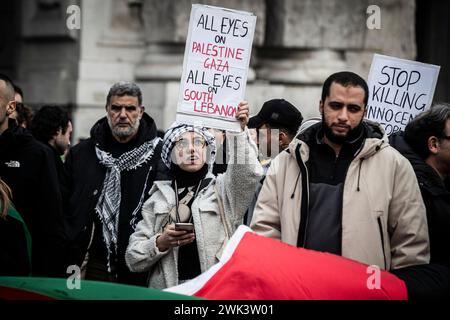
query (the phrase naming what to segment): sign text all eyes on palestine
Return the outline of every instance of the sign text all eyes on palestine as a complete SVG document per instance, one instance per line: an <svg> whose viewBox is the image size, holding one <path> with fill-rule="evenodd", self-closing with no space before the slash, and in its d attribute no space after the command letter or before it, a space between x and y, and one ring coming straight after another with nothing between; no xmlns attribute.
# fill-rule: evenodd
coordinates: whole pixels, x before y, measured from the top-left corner
<svg viewBox="0 0 450 320"><path fill-rule="evenodd" d="M231 131L240 131L240 124L235 118L239 102L244 101L247 76L256 22L256 17L251 13L203 5L192 5L188 35L185 50L185 54L177 108L177 122L185 123Z"/></svg>

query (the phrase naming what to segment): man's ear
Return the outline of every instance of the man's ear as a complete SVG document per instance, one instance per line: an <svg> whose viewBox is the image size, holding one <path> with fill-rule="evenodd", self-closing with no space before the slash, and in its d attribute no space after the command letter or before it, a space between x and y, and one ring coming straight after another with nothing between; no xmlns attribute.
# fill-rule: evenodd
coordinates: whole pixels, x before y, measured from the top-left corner
<svg viewBox="0 0 450 320"><path fill-rule="evenodd" d="M6 111L8 116L12 114L16 109L16 102L14 99L13 101L9 101L8 105L7 103Z"/></svg>
<svg viewBox="0 0 450 320"><path fill-rule="evenodd" d="M433 136L432 136L428 138L428 148L430 153L435 155L436 154L438 153L439 149L439 141L437 137Z"/></svg>
<svg viewBox="0 0 450 320"><path fill-rule="evenodd" d="M322 100L320 100L319 104L319 108L320 114L324 114L323 113L324 104Z"/></svg>
<svg viewBox="0 0 450 320"><path fill-rule="evenodd" d="M287 136L286 133L281 130L279 130L279 140L280 144L283 144L286 140Z"/></svg>
<svg viewBox="0 0 450 320"><path fill-rule="evenodd" d="M142 116L145 111L145 106L140 106L140 111L141 109L140 115Z"/></svg>
<svg viewBox="0 0 450 320"><path fill-rule="evenodd" d="M287 147L291 141L291 140L287 133L283 131L280 130L279 133L279 144L283 149Z"/></svg>

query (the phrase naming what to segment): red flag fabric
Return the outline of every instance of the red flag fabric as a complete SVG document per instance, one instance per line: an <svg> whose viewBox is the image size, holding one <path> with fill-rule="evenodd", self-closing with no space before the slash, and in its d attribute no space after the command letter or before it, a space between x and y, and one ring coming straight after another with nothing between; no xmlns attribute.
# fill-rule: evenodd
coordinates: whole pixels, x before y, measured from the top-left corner
<svg viewBox="0 0 450 320"><path fill-rule="evenodd" d="M374 299L401 300L407 300L407 291L405 283L394 275L375 266L370 266L335 255L291 246L279 241L257 235L247 227L241 226L229 241L220 262L196 278L178 286L166 289L166 291L202 297L207 299L240 300L248 299L257 300L302 300L306 299L333 300L370 300Z"/></svg>

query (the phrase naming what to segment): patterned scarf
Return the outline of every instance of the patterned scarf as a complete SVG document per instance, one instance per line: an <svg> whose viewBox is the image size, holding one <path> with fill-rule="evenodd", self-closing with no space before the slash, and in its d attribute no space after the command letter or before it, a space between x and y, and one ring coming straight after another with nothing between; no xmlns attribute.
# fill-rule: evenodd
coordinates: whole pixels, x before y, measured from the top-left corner
<svg viewBox="0 0 450 320"><path fill-rule="evenodd" d="M180 136L186 132L194 132L202 136L205 140L207 144L209 153L208 165L212 171L212 165L214 164L216 155L216 147L215 138L206 128L184 124L182 124L175 122L166 132L164 137L161 157L164 164L170 169L172 164L171 153L174 146Z"/></svg>
<svg viewBox="0 0 450 320"><path fill-rule="evenodd" d="M111 272L110 264L111 244L114 244L115 251L117 254L117 241L118 227L121 199L121 172L125 170L127 171L134 170L151 160L156 147L161 140L160 138L156 138L151 141L146 142L140 146L123 154L118 158L111 157L111 154L101 150L96 146L95 148L97 157L102 165L104 165L107 169L103 185L103 188L95 209L102 223L103 231L103 238L107 248L108 254L108 272ZM145 194L148 175L138 205L132 214L132 219L130 222L134 229L136 221L136 215L142 205Z"/></svg>

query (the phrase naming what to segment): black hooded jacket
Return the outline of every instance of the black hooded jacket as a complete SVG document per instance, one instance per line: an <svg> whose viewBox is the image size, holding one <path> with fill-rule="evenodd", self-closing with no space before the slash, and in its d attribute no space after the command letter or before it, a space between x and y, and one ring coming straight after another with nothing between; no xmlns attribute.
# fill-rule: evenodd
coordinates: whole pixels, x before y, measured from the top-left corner
<svg viewBox="0 0 450 320"><path fill-rule="evenodd" d="M425 299L450 297L450 252L449 248L450 238L450 193L443 182L433 168L431 167L415 153L404 139L403 132L398 132L390 136L390 144L409 160L413 167L419 184L423 200L426 208L430 242L430 264L401 269L394 273L407 283L409 293L411 298L421 299Z"/></svg>
<svg viewBox="0 0 450 320"><path fill-rule="evenodd" d="M427 212L427 218L429 230L430 244L430 263L440 263L450 267L450 251L448 246L450 243L450 191L446 189L444 183L433 169L413 151L403 138L403 133L396 133L390 137L390 144L409 160L413 167L418 180L421 192Z"/></svg>
<svg viewBox="0 0 450 320"><path fill-rule="evenodd" d="M86 255L91 239L94 222L99 222L95 208L102 190L106 172L106 167L100 164L96 155L95 146L98 145L101 150L112 153L113 157L119 157L118 143L114 140L106 118L102 118L91 128L91 137L70 149L64 165L64 171L62 177L62 188L65 207L66 225L68 237L70 244L67 265L74 264L81 265ZM132 217L132 213L138 205L142 192L145 196L144 201L148 198L148 192L152 186L154 180L158 179L157 172L161 172L163 165L160 159L162 143L159 143L151 159L135 170L121 172L121 199L117 251L117 261L111 260L117 271L116 277L119 282L138 285L145 285L145 274L131 274L126 266L124 256L130 236L134 231L130 223ZM154 139L157 135L156 125L151 117L144 112L136 138L120 147L124 153L135 148L146 142ZM104 247L97 251L106 253L106 245L97 239L95 245ZM142 220L141 209L137 214L137 221ZM95 231L97 236L102 233L102 229ZM142 190L147 179L146 191Z"/></svg>
<svg viewBox="0 0 450 320"><path fill-rule="evenodd" d="M2 179L12 190L12 200L16 208L21 214L30 232L33 242L32 260L33 276L63 276L65 273L63 261L63 253L65 241L65 234L63 226L61 197L53 151L45 145L39 142L25 129L16 125L15 120L10 120L6 131L0 135L0 175Z"/></svg>

